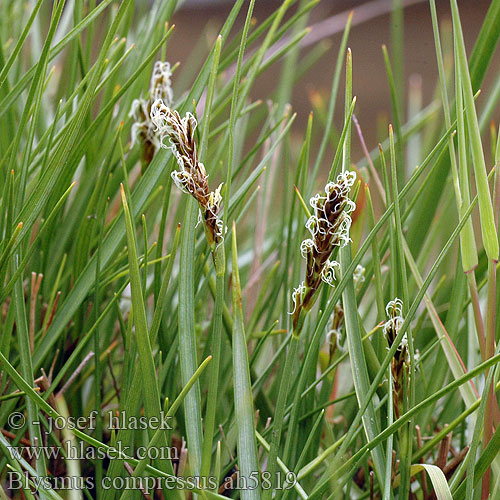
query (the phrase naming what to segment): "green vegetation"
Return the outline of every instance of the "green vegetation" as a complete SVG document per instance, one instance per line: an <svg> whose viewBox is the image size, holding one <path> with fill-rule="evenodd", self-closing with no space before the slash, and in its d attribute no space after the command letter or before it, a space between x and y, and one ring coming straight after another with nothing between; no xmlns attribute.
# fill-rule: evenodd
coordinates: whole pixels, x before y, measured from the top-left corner
<svg viewBox="0 0 500 500"><path fill-rule="evenodd" d="M269 16L254 20L255 1L235 0L228 16L209 45L196 47L190 59L173 65L169 49L177 0L138 2L134 0L2 0L0 12L0 499L240 498L244 500L395 499L500 499L500 369L500 295L497 291L500 141L498 126L489 123L500 99L500 79L477 106L477 97L500 35L500 0L492 1L471 54L466 51L457 0L450 0L450 26L439 20L434 0L429 0L438 74L433 101L422 109L415 87L406 92L402 1L393 0L390 41L381 49L392 105L391 122L378 147L369 152L364 140L352 90L356 54L348 49L353 16L349 15L332 72L330 96L315 103L315 113L297 119L289 103L298 80L306 78L325 50L320 43L303 57L299 43L309 34L308 20L319 0L283 0ZM259 76L271 68L278 76L266 102L257 99ZM354 159L350 147L355 140L363 144L364 157Z"/></svg>

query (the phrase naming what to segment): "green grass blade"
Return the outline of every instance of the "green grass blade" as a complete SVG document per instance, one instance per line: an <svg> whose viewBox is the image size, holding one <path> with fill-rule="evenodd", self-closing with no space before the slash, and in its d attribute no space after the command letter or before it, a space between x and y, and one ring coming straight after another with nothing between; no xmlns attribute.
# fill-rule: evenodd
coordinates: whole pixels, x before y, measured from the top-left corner
<svg viewBox="0 0 500 500"><path fill-rule="evenodd" d="M471 79L468 67L462 30L456 0L451 0L451 5L454 31L455 53L455 63L458 67L462 81L464 104L470 143L477 190L479 198L479 209L481 220L481 230L484 247L489 258L495 260L499 259L499 249L498 238L494 219L493 208L487 178L487 173L479 127L474 101Z"/></svg>
<svg viewBox="0 0 500 500"><path fill-rule="evenodd" d="M213 438L214 434L216 413L218 406L218 388L220 372L220 364L222 333L222 320L223 314L226 260L224 243L218 245L213 254L216 271L216 293L212 329L212 353L213 361L210 370L210 380L207 398L207 404L204 422L204 437L201 464L201 476L208 476L210 472ZM216 42L212 68L207 94L207 105L204 120L204 124L200 149L200 157L205 153L208 136L211 108L215 91L215 86L222 44L222 38L219 36Z"/></svg>
<svg viewBox="0 0 500 500"><path fill-rule="evenodd" d="M438 467L434 465L426 464L420 464L411 466L411 474L414 475L418 474L420 471L425 470L430 478L433 485L437 500L453 500L453 498L445 476L442 470Z"/></svg>
<svg viewBox="0 0 500 500"><path fill-rule="evenodd" d="M144 399L147 413L150 415L159 416L161 411L160 400L160 395L158 387L146 316L140 273L138 263L136 241L134 228L126 197L124 188L122 186L121 193L124 214L126 231L132 300L134 311L134 319L135 331L143 380Z"/></svg>
<svg viewBox="0 0 500 500"><path fill-rule="evenodd" d="M181 239L180 259L179 294L178 320L179 324L179 349L181 374L183 385L186 385L195 372L197 364L197 353L195 332L194 303L194 264L195 260L194 251L195 226L198 208L196 201L192 197L188 198ZM185 398L184 407L184 413L186 422L187 442L190 454L190 465L192 474L199 475L201 466L202 446L201 411L201 400L199 382L197 381Z"/></svg>
<svg viewBox="0 0 500 500"><path fill-rule="evenodd" d="M236 236L236 227L233 222L232 239L233 305L233 344L232 348L233 356L234 398L236 422L238 433L238 459L241 476L247 480L247 484L253 486L240 492L243 500L257 500L261 498L254 419L253 397L251 387L246 338L244 329L240 280L239 275Z"/></svg>

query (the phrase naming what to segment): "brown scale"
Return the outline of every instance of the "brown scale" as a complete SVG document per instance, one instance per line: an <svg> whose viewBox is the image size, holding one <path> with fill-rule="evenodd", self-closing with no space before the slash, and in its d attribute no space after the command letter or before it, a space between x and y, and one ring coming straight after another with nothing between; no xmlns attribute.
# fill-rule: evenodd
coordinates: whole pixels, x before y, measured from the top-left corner
<svg viewBox="0 0 500 500"><path fill-rule="evenodd" d="M142 125L139 136L139 141L141 145L141 173L143 173L147 167L151 162L156 152L156 148L154 144L150 139L148 132L147 125ZM138 121L142 122L146 121L147 117L144 114L142 107L139 107L140 118ZM149 112L151 104L149 100L147 106Z"/></svg>
<svg viewBox="0 0 500 500"><path fill-rule="evenodd" d="M396 419L398 419L402 413L403 393L403 383L404 375L407 370L406 364L396 361L394 358L392 361L391 367L393 379L393 390L394 410Z"/></svg>
<svg viewBox="0 0 500 500"><path fill-rule="evenodd" d="M162 92L161 90L167 86L164 78L163 75L158 78L154 80L154 82L152 96L154 96L155 100L157 99L161 99L165 101L167 98L166 92Z"/></svg>
<svg viewBox="0 0 500 500"><path fill-rule="evenodd" d="M149 138L147 134L142 130L140 133L140 139L142 144L141 153L141 173L144 174L146 168L152 161L156 152L156 148L153 142Z"/></svg>
<svg viewBox="0 0 500 500"><path fill-rule="evenodd" d="M220 240L220 236L218 235L217 222L217 214L210 209L204 211L205 227L209 230L208 239L209 246L213 243L218 243Z"/></svg>
<svg viewBox="0 0 500 500"><path fill-rule="evenodd" d="M341 329L344 322L344 311L340 302L335 305L333 318L332 323L332 330L336 332L340 332L340 328ZM335 353L339 347L339 339L336 335L335 341L330 343L330 360L332 359Z"/></svg>

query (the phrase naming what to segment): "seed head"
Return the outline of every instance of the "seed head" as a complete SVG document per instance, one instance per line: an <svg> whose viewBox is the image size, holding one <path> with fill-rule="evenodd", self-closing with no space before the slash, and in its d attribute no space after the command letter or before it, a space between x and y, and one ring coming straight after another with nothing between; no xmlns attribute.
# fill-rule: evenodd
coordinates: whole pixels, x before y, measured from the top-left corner
<svg viewBox="0 0 500 500"><path fill-rule="evenodd" d="M402 315L403 302L398 298L396 298L389 302L386 307L386 312L388 319L384 325L383 330L388 341L389 347L391 347L404 322ZM396 352L399 355L407 342L405 337L401 342L400 346Z"/></svg>
<svg viewBox="0 0 500 500"><path fill-rule="evenodd" d="M355 172L340 173L335 183L329 182L325 187L325 192L311 197L310 204L314 211L306 223L306 227L311 234L311 238L304 240L301 246L301 254L307 261L306 280L306 285L314 286L318 277L333 287L335 276L335 270L340 266L334 261L330 261L329 258L335 247L343 247L350 241L349 232L351 221L350 213L355 209L355 203L349 199L348 195L356 177Z"/></svg>
<svg viewBox="0 0 500 500"><path fill-rule="evenodd" d="M223 224L220 218L222 207L221 185L213 192L209 191L208 178L204 165L198 160L195 132L198 124L194 115L189 112L182 118L177 110L170 109L161 99L156 99L151 108L151 119L161 147L170 149L176 158L179 170L173 171L171 175L174 182L180 190L193 196L198 202L200 209L200 217L205 226L207 238L210 245L223 241Z"/></svg>
<svg viewBox="0 0 500 500"><path fill-rule="evenodd" d="M298 325L301 310L310 310L315 300L315 293L322 281L333 287L337 274L340 269L339 263L330 258L335 248L344 246L350 241L349 232L351 224L351 218L349 214L355 209L356 205L348 196L356 178L355 172L346 171L340 174L335 182L328 182L323 193L319 193L310 199L310 204L313 209L313 213L307 221L305 226L312 236L301 243L300 249L302 257L306 260L306 274L304 283L294 290L292 298L294 305L294 309L292 313L294 317L294 327Z"/></svg>
<svg viewBox="0 0 500 500"><path fill-rule="evenodd" d="M156 61L154 66L150 86L150 93L151 103L161 98L168 107L172 106L173 98L173 91L171 85L171 81L172 71L169 62Z"/></svg>
<svg viewBox="0 0 500 500"><path fill-rule="evenodd" d="M156 61L154 65L153 71L150 83L149 95L146 99L140 98L133 101L129 114L134 120L131 130L132 146L136 143L142 144L142 156L143 164L148 165L151 161L160 146L160 141L156 133L155 127L150 117L152 104L159 99L171 106L173 98L173 92L171 86L171 77L172 73L168 62Z"/></svg>
<svg viewBox="0 0 500 500"><path fill-rule="evenodd" d="M391 368L393 384L392 392L393 390L394 407L396 418L399 418L402 411L404 393L403 388L405 373L408 374L409 356L407 338L405 334L398 347L391 362ZM403 304L400 299L396 298L387 304L386 308L386 312L388 319L384 325L383 330L388 342L390 348L394 343L396 337L400 331L404 322L402 315L402 310Z"/></svg>

